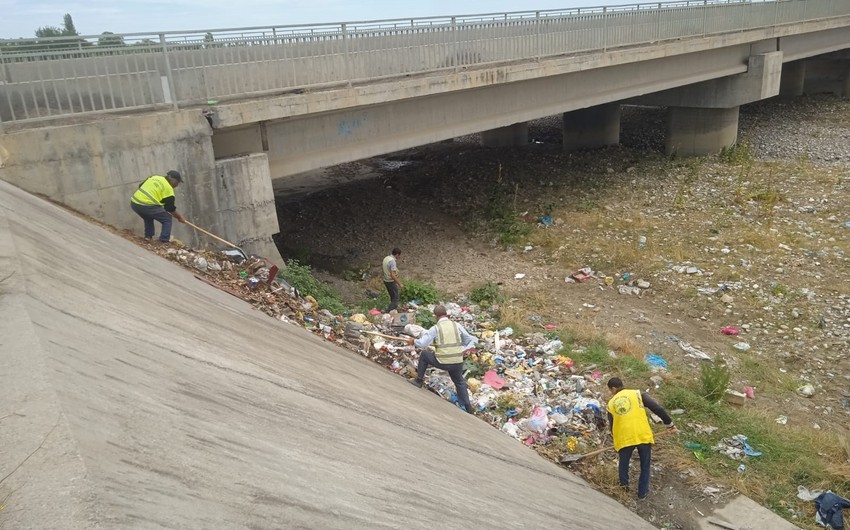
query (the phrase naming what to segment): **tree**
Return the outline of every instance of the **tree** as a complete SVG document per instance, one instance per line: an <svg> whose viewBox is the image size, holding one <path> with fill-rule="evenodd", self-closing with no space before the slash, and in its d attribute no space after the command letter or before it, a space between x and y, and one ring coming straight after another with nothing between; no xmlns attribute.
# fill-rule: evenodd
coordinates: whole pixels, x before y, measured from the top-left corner
<svg viewBox="0 0 850 530"><path fill-rule="evenodd" d="M54 51L67 50L89 46L91 44L83 39L72 37L79 37L72 18L70 14L65 14L63 18L63 27L59 28L54 26L45 26L38 28L35 32L36 37L40 39L55 39L45 42L39 41L37 46L33 47L31 51ZM59 37L70 37L68 38L56 39Z"/></svg>
<svg viewBox="0 0 850 530"><path fill-rule="evenodd" d="M72 18L70 14L66 13L63 18L63 22L64 30L63 36L78 36L79 34L76 29L73 22Z"/></svg>
<svg viewBox="0 0 850 530"><path fill-rule="evenodd" d="M53 26L46 26L38 28L35 32L35 36L39 38L46 38L59 37L63 36L63 30L57 27Z"/></svg>
<svg viewBox="0 0 850 530"><path fill-rule="evenodd" d="M59 28L55 26L44 26L37 29L35 33L36 37L41 38L61 37L68 36L80 36L76 29L70 14L65 14L63 18L63 27Z"/></svg>
<svg viewBox="0 0 850 530"><path fill-rule="evenodd" d="M97 46L108 47L122 47L126 45L122 36L116 35L112 32L107 31L102 33L97 42Z"/></svg>

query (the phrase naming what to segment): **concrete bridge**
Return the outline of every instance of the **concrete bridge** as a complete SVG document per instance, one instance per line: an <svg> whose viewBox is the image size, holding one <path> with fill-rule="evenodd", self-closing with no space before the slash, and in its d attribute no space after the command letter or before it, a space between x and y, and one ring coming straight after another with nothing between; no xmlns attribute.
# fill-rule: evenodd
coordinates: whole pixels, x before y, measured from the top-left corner
<svg viewBox="0 0 850 530"><path fill-rule="evenodd" d="M261 255L277 256L271 236L279 231L271 182L302 172L478 132L487 146L525 145L528 120L563 113L565 149L593 148L618 143L620 104L658 105L668 107L667 150L682 155L713 153L736 142L739 105L775 96L828 91L848 95L850 86L850 3L843 0L687 0L624 6L318 25L114 36L95 44L96 37L74 40L0 41L0 178L59 201L116 227L137 227L138 221L126 205L130 192L146 175L177 167L188 177L188 185L178 191L178 204L189 218ZM179 238L192 241L193 234L177 232Z"/></svg>

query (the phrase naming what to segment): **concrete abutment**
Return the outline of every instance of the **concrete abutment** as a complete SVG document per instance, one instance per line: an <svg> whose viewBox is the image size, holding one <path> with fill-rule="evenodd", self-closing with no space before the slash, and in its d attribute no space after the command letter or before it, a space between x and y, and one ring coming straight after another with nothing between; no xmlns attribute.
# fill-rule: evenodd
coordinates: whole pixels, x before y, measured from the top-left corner
<svg viewBox="0 0 850 530"><path fill-rule="evenodd" d="M129 197L147 176L176 169L184 175L184 183L176 189L176 207L188 220L236 244L243 244L246 250L280 263L280 256L270 237L279 232L266 155L251 155L240 159L216 161L213 147L211 127L199 110L177 110L104 118L81 124L36 127L4 132L0 137L0 178L31 193L40 194L111 226L141 234L142 220L129 208ZM190 227L174 222L173 236L193 246L220 246L217 242L198 234Z"/></svg>

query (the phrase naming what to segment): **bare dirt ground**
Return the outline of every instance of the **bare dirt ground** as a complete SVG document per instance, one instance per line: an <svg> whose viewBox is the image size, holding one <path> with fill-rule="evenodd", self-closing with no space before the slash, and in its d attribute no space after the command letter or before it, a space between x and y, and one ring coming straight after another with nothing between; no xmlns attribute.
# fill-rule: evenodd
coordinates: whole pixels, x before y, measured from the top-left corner
<svg viewBox="0 0 850 530"><path fill-rule="evenodd" d="M699 361L686 356L675 337L725 361L733 371L731 389L754 387L757 398L746 406L773 432L786 427L797 436L834 435L834 445L816 449L823 466L847 466L846 429L850 419L850 228L849 101L825 97L792 102L775 100L742 109L742 135L745 145L722 156L687 160L671 159L660 154L662 112L657 109L624 109L621 146L587 153L562 154L558 118L539 120L529 129L533 143L521 149L491 149L477 146L475 136L398 153L384 160L371 160L330 168L325 174L337 187L295 198L279 196L280 246L285 257L309 263L352 304L383 288L378 278L380 260L394 247L402 248L401 277L431 281L451 299L487 281L497 282L508 295L512 323L533 328L529 315L584 337L606 336L614 348L635 355L656 353L669 361L672 380L699 371ZM693 512L735 490L743 491L802 527L813 527L811 507L796 500L791 489L773 488L763 475L737 475L702 467L678 440L660 440L654 461L654 495L641 506L616 491L615 464L603 458L576 467L578 472L655 524L672 528L691 528ZM497 206L511 209L528 232L510 245L499 243L500 232L488 223L497 189L503 192ZM821 478L791 462L771 461L776 469L784 465L801 485L816 486ZM618 293L625 274L650 283L639 296ZM599 279L581 283L566 283L565 278L581 267L591 267ZM740 337L721 335L723 326L738 326ZM802 398L797 389L810 384L815 395ZM720 486L719 494L704 494L705 486ZM548 227L536 221L547 214L554 221ZM839 493L850 494L850 482L844 482Z"/></svg>

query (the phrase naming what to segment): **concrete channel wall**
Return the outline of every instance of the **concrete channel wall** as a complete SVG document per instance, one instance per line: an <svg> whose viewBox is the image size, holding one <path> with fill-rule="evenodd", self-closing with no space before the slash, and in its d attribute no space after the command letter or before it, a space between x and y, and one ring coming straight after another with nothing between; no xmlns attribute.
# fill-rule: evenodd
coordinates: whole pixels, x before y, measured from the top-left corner
<svg viewBox="0 0 850 530"><path fill-rule="evenodd" d="M153 174L163 174L170 169L178 169L186 180L176 191L178 210L191 221L240 245L247 251L279 261L279 255L270 236L279 232L266 155L260 154L216 162L211 141L212 129L200 111L181 110L104 118L84 124L35 128L0 135L0 178L29 192L45 196L112 226L141 234L142 221L129 207L129 198L141 181ZM175 221L174 237L195 245L211 243Z"/></svg>

